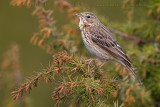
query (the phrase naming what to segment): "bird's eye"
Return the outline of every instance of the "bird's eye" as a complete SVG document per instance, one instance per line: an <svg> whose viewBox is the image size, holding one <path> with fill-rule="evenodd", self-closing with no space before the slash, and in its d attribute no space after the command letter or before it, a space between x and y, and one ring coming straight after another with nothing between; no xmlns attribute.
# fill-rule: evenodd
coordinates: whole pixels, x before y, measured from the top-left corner
<svg viewBox="0 0 160 107"><path fill-rule="evenodd" d="M90 16L85 16L88 18L90 18Z"/></svg>

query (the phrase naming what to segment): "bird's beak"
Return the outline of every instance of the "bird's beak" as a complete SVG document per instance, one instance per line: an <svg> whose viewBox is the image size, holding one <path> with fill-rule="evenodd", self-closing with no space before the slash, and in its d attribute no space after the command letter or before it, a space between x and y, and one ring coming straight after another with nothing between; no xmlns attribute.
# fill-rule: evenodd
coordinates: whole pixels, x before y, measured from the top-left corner
<svg viewBox="0 0 160 107"><path fill-rule="evenodd" d="M82 17L82 15L83 14L79 13L74 14L79 17Z"/></svg>

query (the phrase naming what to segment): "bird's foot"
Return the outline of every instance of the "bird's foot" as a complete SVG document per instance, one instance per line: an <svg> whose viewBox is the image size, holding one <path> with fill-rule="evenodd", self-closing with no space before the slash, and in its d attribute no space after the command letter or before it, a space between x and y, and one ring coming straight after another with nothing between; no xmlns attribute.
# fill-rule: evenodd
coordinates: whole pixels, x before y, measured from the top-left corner
<svg viewBox="0 0 160 107"><path fill-rule="evenodd" d="M89 59L85 60L85 62L89 62L89 64L94 61L99 60L95 58L96 59Z"/></svg>

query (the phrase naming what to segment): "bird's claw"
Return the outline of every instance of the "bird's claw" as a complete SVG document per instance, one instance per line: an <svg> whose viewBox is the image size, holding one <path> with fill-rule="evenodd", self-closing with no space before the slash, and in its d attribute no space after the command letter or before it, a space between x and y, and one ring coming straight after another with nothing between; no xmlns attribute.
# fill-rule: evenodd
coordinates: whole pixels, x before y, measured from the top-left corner
<svg viewBox="0 0 160 107"><path fill-rule="evenodd" d="M85 62L89 62L89 64L94 61L99 60L97 59L89 59L85 60Z"/></svg>

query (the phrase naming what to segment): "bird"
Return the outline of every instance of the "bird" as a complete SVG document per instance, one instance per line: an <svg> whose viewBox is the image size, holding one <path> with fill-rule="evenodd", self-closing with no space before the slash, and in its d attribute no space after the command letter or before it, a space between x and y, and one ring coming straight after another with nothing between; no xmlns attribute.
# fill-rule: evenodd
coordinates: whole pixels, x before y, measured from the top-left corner
<svg viewBox="0 0 160 107"><path fill-rule="evenodd" d="M82 13L77 13L74 15L78 16L79 20L79 26L81 33L82 38L85 45L89 52L95 56L97 58L104 61L113 60L119 63L124 66L127 70L128 72L129 70L138 81L141 85L141 81L140 79L136 74L134 71L132 62L130 60L125 53L116 39L113 35L109 28L104 25L100 22L98 18L94 13L88 12L84 12Z"/></svg>

